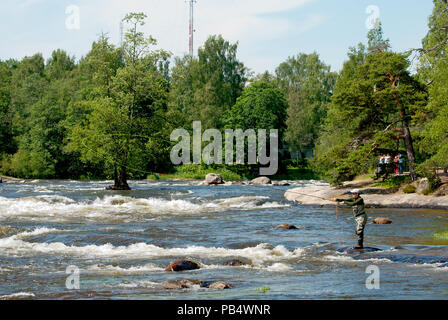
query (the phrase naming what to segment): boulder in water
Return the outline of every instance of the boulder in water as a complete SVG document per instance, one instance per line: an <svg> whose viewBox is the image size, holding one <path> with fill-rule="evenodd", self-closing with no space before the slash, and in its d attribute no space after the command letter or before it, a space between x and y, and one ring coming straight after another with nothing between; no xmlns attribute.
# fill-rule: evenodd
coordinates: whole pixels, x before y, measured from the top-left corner
<svg viewBox="0 0 448 320"><path fill-rule="evenodd" d="M223 265L227 266L242 266L247 264L238 259L235 259L228 261Z"/></svg>
<svg viewBox="0 0 448 320"><path fill-rule="evenodd" d="M191 289L194 285L198 285L199 283L199 281L194 281L186 279L182 280L178 280L168 281L162 283L163 289L172 290L187 289Z"/></svg>
<svg viewBox="0 0 448 320"><path fill-rule="evenodd" d="M206 288L212 289L219 290L229 289L233 287L227 283L222 281L215 282L207 281L201 281L201 287Z"/></svg>
<svg viewBox="0 0 448 320"><path fill-rule="evenodd" d="M362 249L356 249L352 247L345 247L337 249L337 252L341 253L350 254L369 253L380 251L382 251L381 249L372 247L365 247Z"/></svg>
<svg viewBox="0 0 448 320"><path fill-rule="evenodd" d="M428 178L424 178L420 180L417 189L417 193L422 194L429 190L430 189L430 185L429 180Z"/></svg>
<svg viewBox="0 0 448 320"><path fill-rule="evenodd" d="M375 224L393 224L393 221L387 218L379 217L373 220L374 225Z"/></svg>
<svg viewBox="0 0 448 320"><path fill-rule="evenodd" d="M0 238L6 237L7 236L17 231L16 229L8 226L0 226Z"/></svg>
<svg viewBox="0 0 448 320"><path fill-rule="evenodd" d="M111 186L106 187L106 190L113 191L128 191L132 189L128 186L118 186L118 187L113 185Z"/></svg>
<svg viewBox="0 0 448 320"><path fill-rule="evenodd" d="M267 177L259 177L255 179L253 179L250 183L250 184L255 185L265 185L272 184L272 180Z"/></svg>
<svg viewBox="0 0 448 320"><path fill-rule="evenodd" d="M278 225L275 227L274 228L278 229L293 230L299 229L299 228L293 225L287 224L280 224L282 225Z"/></svg>
<svg viewBox="0 0 448 320"><path fill-rule="evenodd" d="M273 186L279 186L281 187L286 186L290 186L290 184L286 182L277 182L273 184L275 185Z"/></svg>
<svg viewBox="0 0 448 320"><path fill-rule="evenodd" d="M208 173L205 179L205 184L210 185L217 185L224 184L223 177L222 179L222 175L213 173L210 173L209 175Z"/></svg>
<svg viewBox="0 0 448 320"><path fill-rule="evenodd" d="M200 269L200 265L198 263L188 260L184 260L178 259L180 260L176 260L171 263L166 267L165 271L172 271L176 272L192 270Z"/></svg>

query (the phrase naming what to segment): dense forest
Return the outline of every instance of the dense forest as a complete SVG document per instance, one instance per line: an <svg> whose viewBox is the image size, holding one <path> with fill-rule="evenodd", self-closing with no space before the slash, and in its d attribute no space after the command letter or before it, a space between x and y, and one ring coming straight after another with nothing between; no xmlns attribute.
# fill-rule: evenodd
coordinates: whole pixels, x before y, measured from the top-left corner
<svg viewBox="0 0 448 320"><path fill-rule="evenodd" d="M402 154L406 157L411 177L424 176L433 178L434 168L448 168L448 0L434 0L434 10L429 19L429 32L422 41L422 47L405 52L393 52L393 45L385 37L380 23L368 33L366 41L348 49L348 57L340 72L335 72L315 54L299 53L279 65L274 73L253 74L237 57L238 45L230 43L218 35L209 37L195 56L174 57L167 51L153 49L158 41L139 32L147 17L142 13L129 13L123 21L127 28L121 48L112 44L105 33L92 44L91 50L78 61L63 50L55 50L46 62L40 53L20 60L0 61L0 174L23 178L68 178L75 179L114 178L116 188L126 188L129 178L144 178L152 173L173 171L169 153L175 142L170 141L170 133L177 128L191 129L193 121L202 121L202 128L279 129L282 152L282 168L293 164L305 166L320 176L336 183L374 170L379 155L385 153ZM313 150L314 157L306 161L291 161L291 158L303 159L309 150Z"/></svg>

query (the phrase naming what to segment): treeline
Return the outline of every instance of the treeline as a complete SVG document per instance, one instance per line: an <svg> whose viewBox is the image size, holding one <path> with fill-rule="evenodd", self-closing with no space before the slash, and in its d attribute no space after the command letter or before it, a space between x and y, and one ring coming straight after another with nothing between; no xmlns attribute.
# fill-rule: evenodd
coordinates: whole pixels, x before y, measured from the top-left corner
<svg viewBox="0 0 448 320"><path fill-rule="evenodd" d="M152 49L157 41L138 31L147 17L141 13L131 13L123 20L128 29L121 47L114 46L104 34L93 44L90 52L78 61L62 50L56 50L46 62L40 54L20 60L0 61L0 169L3 174L25 178L114 178L116 189L127 189L127 178L144 178L151 172L168 172L173 168L169 157L173 143L169 140L172 130L180 127L191 130L192 121L201 121L203 128L279 129L283 161L291 158L290 152L302 159L309 150L315 151L311 165L316 172L335 183L372 170L380 153L389 152L406 154L412 174L429 175L435 167L448 167L448 92L447 45L448 6L446 0L435 0L434 12L429 20L430 30L418 52L418 72L410 73L410 53L397 53L392 51L388 40L384 40L381 25L369 32L367 42L350 49L342 70L337 74L320 59L317 53L296 55L281 63L273 74L267 73L255 75L237 58L237 46L218 36L210 36L195 56L172 57L168 51Z"/></svg>

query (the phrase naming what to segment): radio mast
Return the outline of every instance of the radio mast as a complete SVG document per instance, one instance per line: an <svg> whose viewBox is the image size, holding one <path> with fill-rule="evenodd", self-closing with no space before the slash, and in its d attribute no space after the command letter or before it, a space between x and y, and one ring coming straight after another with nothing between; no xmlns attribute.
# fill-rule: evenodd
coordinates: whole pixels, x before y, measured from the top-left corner
<svg viewBox="0 0 448 320"><path fill-rule="evenodd" d="M194 26L194 6L197 1L195 0L189 0L190 8L190 13L189 32L189 52L190 56L193 56L194 54L194 31L195 33Z"/></svg>

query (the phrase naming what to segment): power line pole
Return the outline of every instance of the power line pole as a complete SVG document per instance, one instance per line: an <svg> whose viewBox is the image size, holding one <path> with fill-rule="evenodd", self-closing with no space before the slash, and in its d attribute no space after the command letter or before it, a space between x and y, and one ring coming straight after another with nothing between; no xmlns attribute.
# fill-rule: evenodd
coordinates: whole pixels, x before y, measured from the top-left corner
<svg viewBox="0 0 448 320"><path fill-rule="evenodd" d="M194 4L198 1L194 0L189 0L190 8L190 13L189 32L189 52L190 56L193 56L194 54L194 31L195 33L194 26Z"/></svg>

